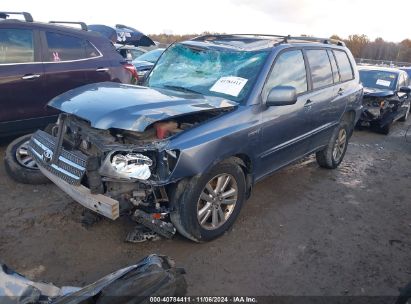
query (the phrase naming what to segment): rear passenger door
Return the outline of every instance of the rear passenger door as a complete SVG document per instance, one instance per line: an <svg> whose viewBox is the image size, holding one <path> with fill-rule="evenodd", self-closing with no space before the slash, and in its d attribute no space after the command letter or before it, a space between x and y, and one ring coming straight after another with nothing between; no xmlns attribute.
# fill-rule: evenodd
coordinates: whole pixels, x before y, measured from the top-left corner
<svg viewBox="0 0 411 304"><path fill-rule="evenodd" d="M43 89L44 73L39 51L40 49L38 34L36 30L29 29L22 27L2 27L0 30L0 119L0 133L12 133L17 125L13 126L9 125L11 129L7 131L5 125L1 126L1 123L13 121L20 121L16 123L22 125L24 120L36 117L45 116L44 110L44 106L47 100L43 93Z"/></svg>
<svg viewBox="0 0 411 304"><path fill-rule="evenodd" d="M44 59L45 78L47 89L48 101L56 96L71 89L90 83L99 81L96 75L104 75L104 73L100 74L96 73L97 63L91 62L94 58L98 58L101 54L85 39L62 32L54 31L45 31L42 36L44 44L43 61ZM102 76L101 81L106 80ZM92 76L88 75L92 72Z"/></svg>
<svg viewBox="0 0 411 304"><path fill-rule="evenodd" d="M327 49L306 49L305 53L308 62L310 74L311 91L309 99L310 101L307 110L310 116L311 126L310 150L314 150L319 147L325 144L329 138L331 132L336 121L338 121L339 114L344 108L336 104L336 97L338 93L334 88L334 73Z"/></svg>
<svg viewBox="0 0 411 304"><path fill-rule="evenodd" d="M311 88L310 101L310 112L312 128L312 134L310 142L310 150L313 151L327 144L332 133L335 127L338 123L346 107L350 93L347 81L353 79L353 74L351 66L347 56L345 52L339 51L338 55L340 60L341 70L338 68L338 64L336 57L331 49L307 49L305 52L310 69Z"/></svg>

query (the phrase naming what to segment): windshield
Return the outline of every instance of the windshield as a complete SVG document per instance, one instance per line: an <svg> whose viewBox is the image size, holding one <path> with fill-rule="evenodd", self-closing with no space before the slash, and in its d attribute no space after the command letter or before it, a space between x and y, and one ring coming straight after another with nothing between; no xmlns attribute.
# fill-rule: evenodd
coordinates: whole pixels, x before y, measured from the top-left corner
<svg viewBox="0 0 411 304"><path fill-rule="evenodd" d="M191 47L180 44L177 44L170 47L160 58L149 77L148 86L160 88L168 88L178 90L194 92L204 95L219 96L238 102L242 101L248 94L257 78L260 70L269 52L267 51L241 51L201 49L197 47Z"/></svg>
<svg viewBox="0 0 411 304"><path fill-rule="evenodd" d="M162 53L163 53L164 49L156 49L143 54L134 59L134 61L147 61L153 63L155 63Z"/></svg>
<svg viewBox="0 0 411 304"><path fill-rule="evenodd" d="M360 79L364 87L380 89L385 90L395 90L396 86L397 78L397 74L393 72L373 70L360 70Z"/></svg>

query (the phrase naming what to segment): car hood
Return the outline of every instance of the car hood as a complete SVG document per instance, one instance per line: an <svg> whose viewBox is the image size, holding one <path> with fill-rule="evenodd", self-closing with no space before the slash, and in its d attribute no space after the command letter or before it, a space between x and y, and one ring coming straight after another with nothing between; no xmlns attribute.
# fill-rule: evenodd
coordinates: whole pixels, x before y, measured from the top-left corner
<svg viewBox="0 0 411 304"><path fill-rule="evenodd" d="M366 87L364 89L364 96L377 97L385 97L394 95L394 91L390 90L386 90L374 88Z"/></svg>
<svg viewBox="0 0 411 304"><path fill-rule="evenodd" d="M75 115L90 122L92 127L102 129L116 128L133 131L142 132L150 125L158 121L164 120L183 115L206 111L211 111L235 108L238 104L232 101L222 98L185 93L172 90L155 89L151 88L107 82L102 83L90 84L69 91L58 96L51 100L48 105L61 111Z"/></svg>
<svg viewBox="0 0 411 304"><path fill-rule="evenodd" d="M142 68L152 68L154 65L155 64L148 61L137 61L137 60L132 62L133 64L137 69Z"/></svg>

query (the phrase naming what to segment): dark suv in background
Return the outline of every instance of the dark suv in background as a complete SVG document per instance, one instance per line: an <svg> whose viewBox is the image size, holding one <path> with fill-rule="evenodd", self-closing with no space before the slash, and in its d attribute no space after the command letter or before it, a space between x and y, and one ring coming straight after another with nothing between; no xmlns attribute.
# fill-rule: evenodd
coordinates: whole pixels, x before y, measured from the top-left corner
<svg viewBox="0 0 411 304"><path fill-rule="evenodd" d="M361 114L362 87L353 57L343 43L319 38L257 35L209 35L172 45L162 54L146 80L147 87L129 86L113 83L90 84L55 97L48 105L63 112L51 132L37 131L30 140L29 152L45 175L75 200L93 211L112 219L124 214L132 214L134 220L161 235L171 237L176 229L183 235L195 241L207 241L222 235L235 221L254 184L279 169L309 154L315 153L319 166L332 169L337 167L342 161L355 125Z"/></svg>
<svg viewBox="0 0 411 304"><path fill-rule="evenodd" d="M56 96L71 89L90 83L109 81L125 83L131 83L136 71L131 64L127 64L123 58L108 39L95 32L87 31L86 25L80 23L82 30L55 24L49 24L34 22L30 14L24 13L25 20L18 20L6 18L0 19L0 109L0 137L22 133L45 127L48 123L55 122L58 111L45 107L47 102ZM4 18L11 13L0 13Z"/></svg>
<svg viewBox="0 0 411 304"><path fill-rule="evenodd" d="M0 12L0 137L11 136L28 133L37 129L45 127L57 119L58 111L46 107L47 102L59 94L80 86L92 83L108 81L117 82L126 84L135 83L138 77L134 66L126 61L117 51L110 40L98 33L87 30L87 26L83 23L69 22L59 22L41 23L35 22L29 13L14 13ZM37 178L40 183L46 180L37 169L34 161L27 153L26 143L29 137L25 136L12 142L6 152L6 168L12 177L22 182L27 182L27 174ZM9 19L10 15L23 15L24 20ZM82 27L80 29L59 25L73 23ZM22 171L21 166L30 171Z"/></svg>

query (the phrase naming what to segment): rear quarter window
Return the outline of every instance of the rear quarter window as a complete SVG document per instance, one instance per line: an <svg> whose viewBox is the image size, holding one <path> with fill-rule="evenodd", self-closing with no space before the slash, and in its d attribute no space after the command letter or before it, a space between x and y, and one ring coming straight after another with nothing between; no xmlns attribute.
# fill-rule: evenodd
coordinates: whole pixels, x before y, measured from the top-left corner
<svg viewBox="0 0 411 304"><path fill-rule="evenodd" d="M349 80L354 79L354 76L351 64L347 54L343 51L336 50L332 51L334 52L338 66L341 78L341 81L345 81Z"/></svg>
<svg viewBox="0 0 411 304"><path fill-rule="evenodd" d="M324 87L328 85L333 84L333 77L332 70L329 58L326 50L306 50L306 53L310 68L313 85L313 89Z"/></svg>
<svg viewBox="0 0 411 304"><path fill-rule="evenodd" d="M96 57L100 54L99 53L92 44L88 41L84 39L58 33L50 32L46 32L46 37L48 48L46 56L46 61L51 61L55 62L64 61L84 59Z"/></svg>
<svg viewBox="0 0 411 304"><path fill-rule="evenodd" d="M22 29L0 29L0 64L23 63L34 62L33 34L32 30Z"/></svg>

